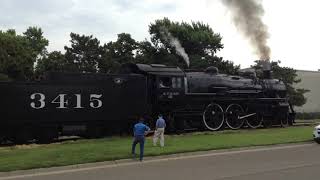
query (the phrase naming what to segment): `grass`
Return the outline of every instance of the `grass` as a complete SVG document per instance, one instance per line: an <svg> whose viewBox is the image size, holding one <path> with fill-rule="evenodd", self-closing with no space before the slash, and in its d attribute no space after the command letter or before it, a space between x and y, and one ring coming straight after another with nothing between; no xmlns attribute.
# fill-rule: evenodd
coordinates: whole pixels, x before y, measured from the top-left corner
<svg viewBox="0 0 320 180"><path fill-rule="evenodd" d="M113 137L101 139L89 140L66 141L61 143L57 143L45 145L24 145L0 148L0 172L26 169L50 167L76 164L112 160L130 158L130 154L132 139L131 137ZM166 136L164 148L152 147L152 137L148 137L145 146L145 156L152 156L176 153L230 148L289 143L312 141L312 127L302 127L296 127L250 130L244 130L232 131L228 130L216 132L204 132L192 133L181 135L174 135Z"/></svg>

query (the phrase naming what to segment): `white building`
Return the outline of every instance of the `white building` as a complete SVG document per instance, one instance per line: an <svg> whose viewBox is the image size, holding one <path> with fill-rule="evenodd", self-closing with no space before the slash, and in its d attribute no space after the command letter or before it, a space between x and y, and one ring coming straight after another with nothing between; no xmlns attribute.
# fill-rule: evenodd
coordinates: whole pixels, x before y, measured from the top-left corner
<svg viewBox="0 0 320 180"><path fill-rule="evenodd" d="M305 94L305 98L306 96L307 100L306 104L301 107L295 107L295 110L298 112L308 112L306 113L313 112L320 112L320 71L311 71L297 70L297 74L299 78L301 78L302 81L294 86L297 88L301 88L308 89L311 91L306 93Z"/></svg>

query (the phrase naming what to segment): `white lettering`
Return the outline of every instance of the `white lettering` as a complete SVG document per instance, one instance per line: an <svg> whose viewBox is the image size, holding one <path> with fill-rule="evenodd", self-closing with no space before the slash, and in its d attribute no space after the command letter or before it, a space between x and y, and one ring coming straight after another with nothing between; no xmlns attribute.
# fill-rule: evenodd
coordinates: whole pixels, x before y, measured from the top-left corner
<svg viewBox="0 0 320 180"><path fill-rule="evenodd" d="M96 94L91 94L90 97L90 107L94 108L98 108L102 107L102 102L99 98L103 97L102 96L100 93L100 95ZM94 101L95 102L97 102L96 106L95 104Z"/></svg>
<svg viewBox="0 0 320 180"><path fill-rule="evenodd" d="M37 95L39 98L38 100L40 103L39 107L38 105L37 107L35 102L31 102L30 104L32 108L36 109L40 109L45 107L45 100L44 102L45 98L45 95L41 93L33 93L35 94L31 94L30 98L33 100L37 99L36 98Z"/></svg>
<svg viewBox="0 0 320 180"><path fill-rule="evenodd" d="M76 107L73 108L83 108L81 105L81 94L75 94L76 98L77 98L76 102L76 104L77 102Z"/></svg>
<svg viewBox="0 0 320 180"><path fill-rule="evenodd" d="M30 106L35 109L41 109L45 107L46 106L46 102L45 101L46 97L44 94L40 93L34 93L30 95L30 99L36 101L31 101ZM66 94L59 94L58 96L54 98L51 102L53 104L57 104L59 105L55 108L61 109L70 108L68 107L67 107L69 103L67 97L69 96ZM89 104L91 108L98 108L102 107L102 100L100 99L102 96L102 94L90 94L90 104ZM76 106L72 108L80 109L85 107L82 106L82 95L80 94L74 94L76 97Z"/></svg>
<svg viewBox="0 0 320 180"><path fill-rule="evenodd" d="M55 104L59 104L60 105L56 108L68 108L64 105L68 105L68 101L66 100L65 102L65 98L66 94L59 94L56 98L51 101L51 103Z"/></svg>

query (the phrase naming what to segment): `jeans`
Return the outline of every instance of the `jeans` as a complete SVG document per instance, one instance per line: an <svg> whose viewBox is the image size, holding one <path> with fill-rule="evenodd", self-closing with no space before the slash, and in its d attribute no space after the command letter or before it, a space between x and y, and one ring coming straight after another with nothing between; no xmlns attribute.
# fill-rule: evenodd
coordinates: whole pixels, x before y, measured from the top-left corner
<svg viewBox="0 0 320 180"><path fill-rule="evenodd" d="M135 148L137 143L141 144L140 145L140 161L144 160L143 159L144 151L144 147L145 137L143 136L135 136L133 141L132 148L132 154L135 154Z"/></svg>

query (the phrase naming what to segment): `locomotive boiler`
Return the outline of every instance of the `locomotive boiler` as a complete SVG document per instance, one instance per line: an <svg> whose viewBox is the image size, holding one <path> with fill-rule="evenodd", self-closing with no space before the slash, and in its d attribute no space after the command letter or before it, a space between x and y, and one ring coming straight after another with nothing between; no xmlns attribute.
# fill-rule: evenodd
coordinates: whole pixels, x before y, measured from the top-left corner
<svg viewBox="0 0 320 180"><path fill-rule="evenodd" d="M184 71L178 67L173 67L162 65L124 64L119 74L64 73L48 73L45 79L37 82L0 82L0 113L2 117L0 121L0 141L9 140L19 143L34 139L43 142L47 142L62 135L76 135L86 137L97 137L120 132L130 132L133 124L141 114L147 117L149 125L154 125L154 117L161 112L166 118L168 131L181 131L198 129L217 130L225 128L236 129L243 127L257 128L263 126L268 127L275 124L285 126L294 120L294 111L288 103L285 84L279 80L271 78L270 72L266 72L264 78L257 78L254 73L246 73L242 76L233 76L219 73L218 68L210 67L202 71Z"/></svg>

